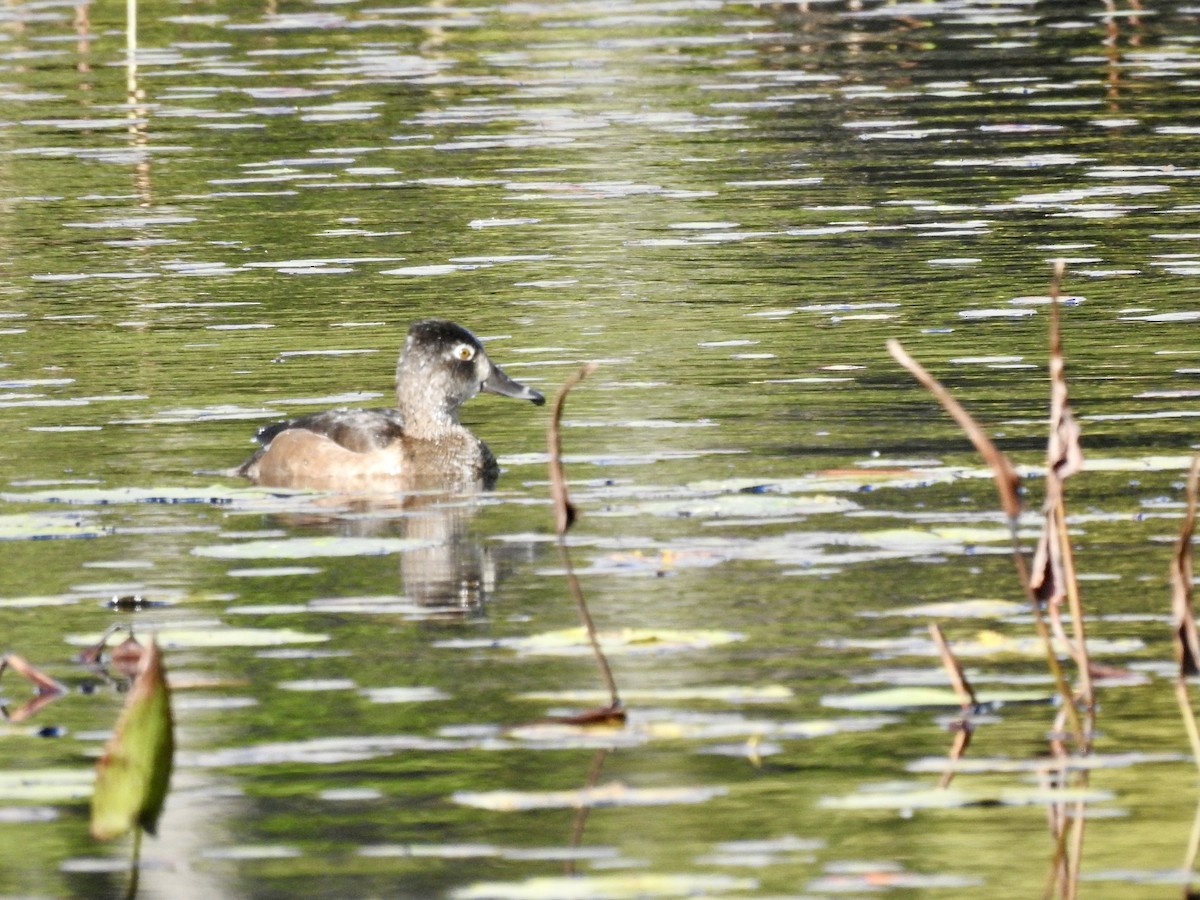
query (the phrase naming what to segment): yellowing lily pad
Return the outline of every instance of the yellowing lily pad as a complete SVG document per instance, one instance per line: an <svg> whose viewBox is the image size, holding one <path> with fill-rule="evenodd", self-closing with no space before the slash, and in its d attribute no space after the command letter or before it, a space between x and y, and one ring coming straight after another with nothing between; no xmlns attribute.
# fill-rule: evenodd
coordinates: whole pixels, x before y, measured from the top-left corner
<svg viewBox="0 0 1200 900"><path fill-rule="evenodd" d="M691 630L628 628L615 631L602 632L597 636L602 647L607 654L635 654L673 652L708 648L742 640L744 636L736 632L717 630ZM543 655L573 655L591 653L591 647L584 629L580 627L544 633L504 643L521 652Z"/></svg>
<svg viewBox="0 0 1200 900"><path fill-rule="evenodd" d="M1040 638L1033 636L1012 637L988 630L977 633L975 640L951 641L951 648L957 656L981 656L1006 653L1024 656L1044 656L1044 647ZM1119 639L1104 639L1088 637L1087 644L1089 651L1093 656L1100 655L1111 657L1138 652L1144 648L1144 643L1136 638ZM1061 655L1070 654L1070 648L1058 641L1053 641L1055 652Z"/></svg>

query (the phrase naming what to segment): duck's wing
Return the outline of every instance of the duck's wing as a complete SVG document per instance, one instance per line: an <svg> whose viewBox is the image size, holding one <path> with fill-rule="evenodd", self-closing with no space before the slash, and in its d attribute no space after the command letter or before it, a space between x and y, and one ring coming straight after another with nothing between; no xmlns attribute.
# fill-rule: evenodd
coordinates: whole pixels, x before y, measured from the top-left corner
<svg viewBox="0 0 1200 900"><path fill-rule="evenodd" d="M337 408L271 424L258 429L254 438L265 450L275 437L286 430L301 429L321 435L354 452L364 453L384 448L403 433L403 420L399 411L393 408L365 409Z"/></svg>

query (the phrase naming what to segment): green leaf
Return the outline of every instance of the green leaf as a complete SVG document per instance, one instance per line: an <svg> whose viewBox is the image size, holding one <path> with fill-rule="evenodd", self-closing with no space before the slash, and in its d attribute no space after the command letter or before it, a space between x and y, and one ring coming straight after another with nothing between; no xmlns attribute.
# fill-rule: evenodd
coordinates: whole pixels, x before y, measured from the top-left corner
<svg viewBox="0 0 1200 900"><path fill-rule="evenodd" d="M121 836L137 826L154 835L168 790L174 752L173 725L169 690L157 643L152 639L142 654L137 674L111 738L97 767L97 776L92 803L91 832L96 839L106 840Z"/></svg>

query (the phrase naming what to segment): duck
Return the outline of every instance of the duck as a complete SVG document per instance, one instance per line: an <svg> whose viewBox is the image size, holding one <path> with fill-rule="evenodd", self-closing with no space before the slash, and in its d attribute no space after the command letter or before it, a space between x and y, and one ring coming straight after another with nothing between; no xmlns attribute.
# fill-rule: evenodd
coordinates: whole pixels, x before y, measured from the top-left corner
<svg viewBox="0 0 1200 900"><path fill-rule="evenodd" d="M266 425L254 435L260 447L234 472L262 486L350 492L493 489L499 474L498 462L488 446L459 422L459 407L482 391L544 405L543 394L511 378L486 355L482 342L463 326L445 319L430 318L411 323L396 368L396 407L368 409L336 408Z"/></svg>

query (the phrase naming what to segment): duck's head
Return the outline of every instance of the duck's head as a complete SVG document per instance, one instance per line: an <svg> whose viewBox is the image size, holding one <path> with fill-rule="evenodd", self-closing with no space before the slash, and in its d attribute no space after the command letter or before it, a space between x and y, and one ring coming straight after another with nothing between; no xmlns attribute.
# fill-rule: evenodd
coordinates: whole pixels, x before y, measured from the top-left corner
<svg viewBox="0 0 1200 900"><path fill-rule="evenodd" d="M449 414L453 418L459 406L482 391L530 401L537 405L546 403L541 393L512 379L488 358L481 342L464 327L442 318L416 321L410 326L397 367L397 387L398 401L406 419Z"/></svg>

